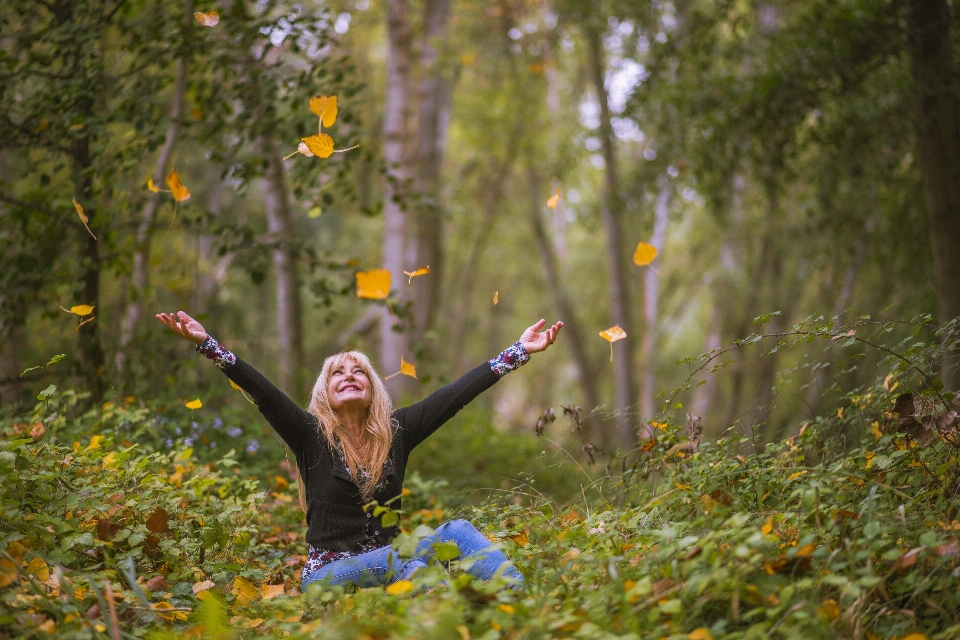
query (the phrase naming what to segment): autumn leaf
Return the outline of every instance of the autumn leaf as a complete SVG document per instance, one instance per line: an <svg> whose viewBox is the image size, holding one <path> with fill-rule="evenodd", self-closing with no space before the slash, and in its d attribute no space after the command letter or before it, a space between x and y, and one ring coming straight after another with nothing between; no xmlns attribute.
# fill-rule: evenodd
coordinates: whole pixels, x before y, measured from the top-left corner
<svg viewBox="0 0 960 640"><path fill-rule="evenodd" d="M203 406L201 401L199 398L192 401L185 403L185 407L192 410L201 408Z"/></svg>
<svg viewBox="0 0 960 640"><path fill-rule="evenodd" d="M700 627L690 632L687 636L688 640L712 640L712 634L706 627Z"/></svg>
<svg viewBox="0 0 960 640"><path fill-rule="evenodd" d="M676 481L674 481L674 484L677 490L684 491L689 491L690 489L690 485L688 484L683 484Z"/></svg>
<svg viewBox="0 0 960 640"><path fill-rule="evenodd" d="M824 617L831 621L840 617L841 612L835 599L828 599L822 603L818 610Z"/></svg>
<svg viewBox="0 0 960 640"><path fill-rule="evenodd" d="M10 560L4 558L0 560L0 587L6 587L15 581L19 573L19 569L18 565Z"/></svg>
<svg viewBox="0 0 960 640"><path fill-rule="evenodd" d="M169 516L165 510L161 508L158 508L150 514L147 518L145 525L148 530L155 533L165 533L169 531L168 520Z"/></svg>
<svg viewBox="0 0 960 640"><path fill-rule="evenodd" d="M621 340L627 337L626 333L618 324L606 330L600 331L599 335L610 343L610 361L613 362L613 348L612 346L614 342Z"/></svg>
<svg viewBox="0 0 960 640"><path fill-rule="evenodd" d="M771 515L765 523L761 528L761 532L766 535L772 534L773 528L773 519Z"/></svg>
<svg viewBox="0 0 960 640"><path fill-rule="evenodd" d="M522 547L526 547L528 544L528 534L526 530L524 530L517 534L509 536L509 537L513 542Z"/></svg>
<svg viewBox="0 0 960 640"><path fill-rule="evenodd" d="M160 191L158 187L157 187L151 177L148 180L147 187L150 191L154 193L158 193Z"/></svg>
<svg viewBox="0 0 960 640"><path fill-rule="evenodd" d="M320 133L300 139L311 153L321 158L327 158L331 156L334 151L334 140L328 135L323 133Z"/></svg>
<svg viewBox="0 0 960 640"><path fill-rule="evenodd" d="M89 220L85 213L83 207L76 200L73 196L72 201L78 216L81 221L84 225L87 230L94 239L97 240L96 236L93 233L90 229L88 225Z"/></svg>
<svg viewBox="0 0 960 640"><path fill-rule="evenodd" d="M100 435L93 435L88 445L83 451L89 451L94 450L100 448L102 442L104 438Z"/></svg>
<svg viewBox="0 0 960 640"><path fill-rule="evenodd" d="M412 283L412 278L420 276L425 275L430 273L430 266L419 268L412 272L403 271L402 273L408 276L408 285Z"/></svg>
<svg viewBox="0 0 960 640"><path fill-rule="evenodd" d="M657 256L659 251L651 244L643 242L639 242L633 256L633 261L636 265L641 266L650 265Z"/></svg>
<svg viewBox="0 0 960 640"><path fill-rule="evenodd" d="M513 605L505 604L500 604L497 608L501 611L508 614L512 614L516 611Z"/></svg>
<svg viewBox="0 0 960 640"><path fill-rule="evenodd" d="M91 316L91 317L83 319L75 328L75 334L79 329L79 328L88 323L91 322L96 319L96 316Z"/></svg>
<svg viewBox="0 0 960 640"><path fill-rule="evenodd" d="M212 27L218 24L220 17L218 11L213 10L205 13L201 12L195 12L194 15L195 19L202 25L208 27Z"/></svg>
<svg viewBox="0 0 960 640"><path fill-rule="evenodd" d="M231 593L237 597L237 603L243 606L251 604L260 599L260 594L252 583L244 577L237 576L234 581Z"/></svg>
<svg viewBox="0 0 960 640"><path fill-rule="evenodd" d="M495 291L493 295L492 302L493 305L498 305L499 291Z"/></svg>
<svg viewBox="0 0 960 640"><path fill-rule="evenodd" d="M28 564L27 568L27 572L37 577L38 581L43 582L47 581L50 576L50 571L48 566L42 558L38 557L34 557Z"/></svg>
<svg viewBox="0 0 960 640"><path fill-rule="evenodd" d="M198 594L203 591L213 588L216 584L210 580L204 580L193 585L192 590L194 594Z"/></svg>
<svg viewBox="0 0 960 640"><path fill-rule="evenodd" d="M232 380L228 379L231 387L235 389L240 391L246 400L252 404L256 404L254 400L249 396L249 394Z"/></svg>
<svg viewBox="0 0 960 640"><path fill-rule="evenodd" d="M416 379L416 364L408 362L404 360L403 356L401 356L400 370L397 372L385 377L384 380L388 380L399 375L407 375Z"/></svg>
<svg viewBox="0 0 960 640"><path fill-rule="evenodd" d="M175 610L172 604L164 601L151 604L152 610L158 614L156 615L169 622L178 621L185 621L189 618L187 612L183 611Z"/></svg>
<svg viewBox="0 0 960 640"><path fill-rule="evenodd" d="M82 304L73 306L70 309L66 309L61 306L60 308L65 311L76 315L82 317L86 316L91 314L95 308L95 306L91 305Z"/></svg>
<svg viewBox="0 0 960 640"><path fill-rule="evenodd" d="M190 192L181 182L176 169L174 169L172 173L167 176L166 181L167 184L170 188L174 198L177 203L189 200L191 196Z"/></svg>
<svg viewBox="0 0 960 640"><path fill-rule="evenodd" d="M391 595L399 595L413 590L414 586L412 582L408 580L401 580L391 584L386 587L386 592Z"/></svg>
<svg viewBox="0 0 960 640"><path fill-rule="evenodd" d="M323 127L329 128L335 123L338 113L337 96L325 96L319 95L310 99L309 103L309 107L312 112L318 116Z"/></svg>
<svg viewBox="0 0 960 640"><path fill-rule="evenodd" d="M795 555L802 558L811 556L816 549L816 545L812 543L809 543L798 549Z"/></svg>
<svg viewBox="0 0 960 640"><path fill-rule="evenodd" d="M555 209L561 197L561 191L558 187L555 194L549 198L547 202L547 206L551 209Z"/></svg>
<svg viewBox="0 0 960 640"><path fill-rule="evenodd" d="M384 299L388 297L391 286L391 275L389 271L384 269L376 269L368 271L360 272L355 273L357 292L357 297L371 299Z"/></svg>
<svg viewBox="0 0 960 640"><path fill-rule="evenodd" d="M279 596L284 595L284 584L273 585L265 584L260 587L259 592L263 600L269 600Z"/></svg>

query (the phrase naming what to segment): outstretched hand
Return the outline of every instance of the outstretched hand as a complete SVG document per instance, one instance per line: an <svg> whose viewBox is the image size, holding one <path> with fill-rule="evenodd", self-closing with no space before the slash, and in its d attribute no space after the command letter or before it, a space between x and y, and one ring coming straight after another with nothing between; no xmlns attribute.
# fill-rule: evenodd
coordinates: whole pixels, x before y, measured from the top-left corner
<svg viewBox="0 0 960 640"><path fill-rule="evenodd" d="M168 314L164 313L156 314L155 317L162 323L184 338L198 345L202 344L208 336L202 325L183 311L179 311L175 314Z"/></svg>
<svg viewBox="0 0 960 640"><path fill-rule="evenodd" d="M540 331L546 323L545 319L541 319L536 323L525 330L520 337L519 341L528 354L536 353L544 350L555 341L560 330L563 326L563 322L559 321L541 333Z"/></svg>

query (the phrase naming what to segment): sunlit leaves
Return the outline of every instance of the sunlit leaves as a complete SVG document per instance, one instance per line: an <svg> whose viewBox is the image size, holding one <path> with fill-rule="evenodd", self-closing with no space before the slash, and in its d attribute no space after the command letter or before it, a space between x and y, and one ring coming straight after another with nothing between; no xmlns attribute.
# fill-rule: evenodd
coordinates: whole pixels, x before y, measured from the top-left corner
<svg viewBox="0 0 960 640"><path fill-rule="evenodd" d="M547 199L547 206L551 209L555 209L561 197L561 191L558 187L556 190L556 194Z"/></svg>
<svg viewBox="0 0 960 640"><path fill-rule="evenodd" d="M195 12L194 15L195 19L202 25L208 27L212 27L217 25L220 19L219 13L215 9L208 12Z"/></svg>
<svg viewBox="0 0 960 640"><path fill-rule="evenodd" d="M89 219L86 215L82 206L74 197L72 201L78 216L90 235L96 240L96 237L90 229L88 225Z"/></svg>
<svg viewBox="0 0 960 640"><path fill-rule="evenodd" d="M605 330L599 332L599 335L610 343L611 352L610 355L610 361L613 362L613 348L612 346L614 342L621 340L627 337L626 333L618 324Z"/></svg>
<svg viewBox="0 0 960 640"><path fill-rule="evenodd" d="M384 299L388 297L391 289L391 275L389 271L385 269L375 269L355 273L357 297L369 299Z"/></svg>
<svg viewBox="0 0 960 640"><path fill-rule="evenodd" d="M659 251L651 244L643 242L639 242L633 256L633 261L635 265L642 266L650 265L657 256Z"/></svg>
<svg viewBox="0 0 960 640"><path fill-rule="evenodd" d="M321 126L329 128L335 123L338 113L337 96L325 96L319 95L310 99L309 104L310 110L320 118Z"/></svg>
<svg viewBox="0 0 960 640"><path fill-rule="evenodd" d="M430 266L419 268L412 272L404 271L402 273L408 276L408 284L411 284L414 277L425 275L430 273Z"/></svg>

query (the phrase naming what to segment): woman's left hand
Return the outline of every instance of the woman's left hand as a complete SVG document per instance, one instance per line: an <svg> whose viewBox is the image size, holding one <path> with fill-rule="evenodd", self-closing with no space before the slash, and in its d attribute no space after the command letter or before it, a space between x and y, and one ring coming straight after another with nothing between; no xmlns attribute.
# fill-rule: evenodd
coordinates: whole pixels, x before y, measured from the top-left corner
<svg viewBox="0 0 960 640"><path fill-rule="evenodd" d="M546 323L545 319L541 319L535 324L527 328L522 334L519 341L528 354L540 352L544 350L555 341L558 334L563 325L563 321L559 321L541 333L540 331Z"/></svg>

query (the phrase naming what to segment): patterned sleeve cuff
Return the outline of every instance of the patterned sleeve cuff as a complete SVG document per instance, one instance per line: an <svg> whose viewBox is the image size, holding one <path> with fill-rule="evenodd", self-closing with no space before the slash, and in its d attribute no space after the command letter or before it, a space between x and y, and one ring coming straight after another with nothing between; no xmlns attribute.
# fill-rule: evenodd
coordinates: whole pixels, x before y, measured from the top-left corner
<svg viewBox="0 0 960 640"><path fill-rule="evenodd" d="M213 337L208 335L205 341L196 347L196 350L207 358L213 361L219 368L223 369L236 363L236 356L217 342Z"/></svg>
<svg viewBox="0 0 960 640"><path fill-rule="evenodd" d="M492 371L501 377L507 373L521 366L530 360L530 356L520 342L518 341L496 356L497 357L489 361Z"/></svg>

